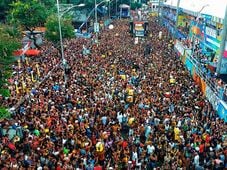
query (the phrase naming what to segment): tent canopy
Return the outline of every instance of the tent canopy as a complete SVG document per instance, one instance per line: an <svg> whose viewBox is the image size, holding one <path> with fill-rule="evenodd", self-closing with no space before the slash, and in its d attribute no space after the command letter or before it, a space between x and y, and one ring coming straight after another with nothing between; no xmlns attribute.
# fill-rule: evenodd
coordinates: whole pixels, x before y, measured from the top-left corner
<svg viewBox="0 0 227 170"><path fill-rule="evenodd" d="M126 4L122 4L118 7L123 8L130 8L130 6Z"/></svg>
<svg viewBox="0 0 227 170"><path fill-rule="evenodd" d="M38 56L40 54L40 50L34 49L28 49L25 53L26 56ZM15 56L19 56L23 55L23 50L19 49L21 50L17 50L13 52L14 57Z"/></svg>
<svg viewBox="0 0 227 170"><path fill-rule="evenodd" d="M26 51L25 54L25 55L30 56L38 56L40 54L40 50L34 49L30 49Z"/></svg>

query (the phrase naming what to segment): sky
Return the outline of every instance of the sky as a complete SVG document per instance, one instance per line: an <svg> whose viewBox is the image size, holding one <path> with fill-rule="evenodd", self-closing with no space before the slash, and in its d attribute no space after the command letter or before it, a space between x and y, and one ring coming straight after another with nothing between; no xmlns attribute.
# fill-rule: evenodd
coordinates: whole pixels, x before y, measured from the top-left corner
<svg viewBox="0 0 227 170"><path fill-rule="evenodd" d="M224 19L225 11L227 4L227 0L180 0L180 7L194 12L198 12L199 11L203 8L202 12L200 13L207 14L220 18ZM167 0L166 4L174 6L177 6L177 1L179 0Z"/></svg>

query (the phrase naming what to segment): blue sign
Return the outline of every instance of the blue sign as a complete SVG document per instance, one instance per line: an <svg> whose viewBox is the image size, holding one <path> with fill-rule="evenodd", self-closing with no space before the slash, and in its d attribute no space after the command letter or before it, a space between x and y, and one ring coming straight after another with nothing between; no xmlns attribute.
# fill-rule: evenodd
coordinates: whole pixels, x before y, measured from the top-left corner
<svg viewBox="0 0 227 170"><path fill-rule="evenodd" d="M211 21L212 17L211 15L206 14L202 14L202 16L205 20L206 21Z"/></svg>
<svg viewBox="0 0 227 170"><path fill-rule="evenodd" d="M76 37L79 38L91 38L91 34L89 33L81 33L77 32L79 33L75 33Z"/></svg>
<svg viewBox="0 0 227 170"><path fill-rule="evenodd" d="M185 64L187 68L190 72L192 75L193 68L193 64L187 56L185 63Z"/></svg>
<svg viewBox="0 0 227 170"><path fill-rule="evenodd" d="M227 105L222 99L219 103L218 108L218 114L221 119L224 119L225 122L227 122Z"/></svg>

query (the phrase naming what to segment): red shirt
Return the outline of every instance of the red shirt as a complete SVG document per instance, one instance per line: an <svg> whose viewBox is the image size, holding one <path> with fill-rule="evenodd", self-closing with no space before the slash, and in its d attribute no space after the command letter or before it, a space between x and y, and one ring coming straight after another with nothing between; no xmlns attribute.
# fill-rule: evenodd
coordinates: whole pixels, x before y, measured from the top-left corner
<svg viewBox="0 0 227 170"><path fill-rule="evenodd" d="M94 170L102 170L102 166L96 166L95 165Z"/></svg>
<svg viewBox="0 0 227 170"><path fill-rule="evenodd" d="M128 145L127 141L123 141L122 144L123 149L127 147Z"/></svg>
<svg viewBox="0 0 227 170"><path fill-rule="evenodd" d="M201 144L199 148L199 152L202 153L204 152L205 145L203 144Z"/></svg>

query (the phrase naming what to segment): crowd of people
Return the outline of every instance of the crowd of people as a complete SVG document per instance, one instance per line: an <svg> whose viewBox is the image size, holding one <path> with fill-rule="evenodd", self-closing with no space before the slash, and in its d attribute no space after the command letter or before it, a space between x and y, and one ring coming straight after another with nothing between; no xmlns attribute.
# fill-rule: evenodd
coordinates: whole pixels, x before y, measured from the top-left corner
<svg viewBox="0 0 227 170"><path fill-rule="evenodd" d="M9 80L9 85L8 89L10 90L10 97L5 100L1 100L0 103L2 105L11 108L17 105L32 89L34 87L41 82L42 82L45 77L60 61L59 55L58 54L58 50L54 47L52 43L46 42L44 46L40 50L40 54L37 56L24 56L18 57L18 59L16 63L12 66L12 76Z"/></svg>
<svg viewBox="0 0 227 170"><path fill-rule="evenodd" d="M134 38L129 32L129 20L117 20L113 22L114 29L104 29L95 39L98 39L98 43L94 43L87 39L71 39L64 42L65 46L64 53L68 65L67 69L61 65L38 87L33 89L29 98L20 105L10 120L4 120L0 121L2 129L14 129L17 133L11 138L7 131L5 135L0 131L0 169L35 169L39 170L54 169L76 169L80 170L107 169L145 169L149 170L156 169L183 169L213 169L220 170L226 168L226 157L227 151L226 144L226 125L223 120L219 119L211 105L205 98L200 90L174 52L173 48L169 48L169 42L166 29L160 26L153 20L149 20L149 30L152 35L139 40L138 44L134 44ZM152 48L151 53L144 53L144 48L148 43ZM82 55L85 47L91 51L89 55ZM52 57L46 56L47 65L51 64ZM161 29L163 37L158 37Z"/></svg>

